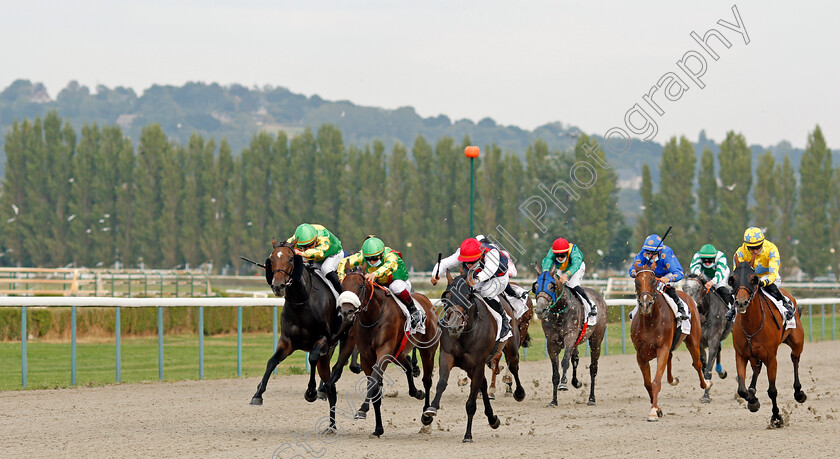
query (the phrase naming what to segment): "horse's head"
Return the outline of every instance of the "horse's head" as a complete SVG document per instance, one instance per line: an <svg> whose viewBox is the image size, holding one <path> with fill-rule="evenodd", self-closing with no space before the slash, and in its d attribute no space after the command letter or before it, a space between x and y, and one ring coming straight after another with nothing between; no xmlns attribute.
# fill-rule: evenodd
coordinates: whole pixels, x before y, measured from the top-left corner
<svg viewBox="0 0 840 459"><path fill-rule="evenodd" d="M265 269L266 281L276 296L284 296L285 290L294 280L300 276L300 272L295 272L295 267L299 265L302 269L302 263L296 261L299 256L295 255L292 244L286 242L280 243L272 240L273 249L270 255L266 260L265 265Z"/></svg>
<svg viewBox="0 0 840 459"><path fill-rule="evenodd" d="M734 293L734 304L738 313L741 314L745 313L748 306L756 292L759 279L749 262L742 261L734 270L730 276L728 282Z"/></svg>
<svg viewBox="0 0 840 459"><path fill-rule="evenodd" d="M555 284L554 280L548 271L540 273L537 279L532 286L532 290L536 296L536 304L534 310L539 317L544 317L550 306L554 305L557 299L556 292L557 288Z"/></svg>
<svg viewBox="0 0 840 459"><path fill-rule="evenodd" d="M699 305L705 292L705 285L708 280L705 276L692 273L686 276L683 286L683 290L694 299L695 303Z"/></svg>
<svg viewBox="0 0 840 459"><path fill-rule="evenodd" d="M441 302L444 307L444 312L439 321L440 326L448 331L450 335L456 338L464 331L468 320L470 310L473 304L473 292L466 280L464 273L453 279L447 271L447 277L449 281L448 285L441 297Z"/></svg>
<svg viewBox="0 0 840 459"><path fill-rule="evenodd" d="M640 314L650 314L657 295L657 279L651 265L644 265L637 260L634 264L634 269L636 273L635 278L635 287L637 303Z"/></svg>
<svg viewBox="0 0 840 459"><path fill-rule="evenodd" d="M338 300L339 311L342 318L342 329L348 324L352 323L355 319L357 312L364 306L366 307L374 292L373 287L365 278L363 273L359 270L352 270L347 273L341 284L343 291Z"/></svg>

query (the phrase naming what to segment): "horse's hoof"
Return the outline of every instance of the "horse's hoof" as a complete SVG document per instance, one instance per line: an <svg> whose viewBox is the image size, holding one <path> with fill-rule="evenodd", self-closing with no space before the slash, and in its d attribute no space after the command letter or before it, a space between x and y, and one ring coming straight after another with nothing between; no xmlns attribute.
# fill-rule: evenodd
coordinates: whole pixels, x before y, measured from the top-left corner
<svg viewBox="0 0 840 459"><path fill-rule="evenodd" d="M416 399L421 400L425 398L425 393L422 389L418 389L414 397Z"/></svg>
<svg viewBox="0 0 840 459"><path fill-rule="evenodd" d="M349 366L350 371L355 374L357 374L361 373L362 369L360 365L358 364L352 364L352 362Z"/></svg>
<svg viewBox="0 0 840 459"><path fill-rule="evenodd" d="M756 399L754 402L750 403L748 403L748 409L752 412L756 412L759 410L760 406L760 402Z"/></svg>
<svg viewBox="0 0 840 459"><path fill-rule="evenodd" d="M702 403L706 403L707 404L711 402L710 397L708 394L704 394L700 399L701 404Z"/></svg>
<svg viewBox="0 0 840 459"><path fill-rule="evenodd" d="M649 422L658 422L658 421L661 416L661 410L657 410L656 408L651 408L651 410L648 415L647 420Z"/></svg>
<svg viewBox="0 0 840 459"><path fill-rule="evenodd" d="M795 400L799 403L803 403L807 400L807 396L804 391L797 391L799 392L795 392L794 396Z"/></svg>
<svg viewBox="0 0 840 459"><path fill-rule="evenodd" d="M331 426L327 427L321 431L321 435L333 435L337 434L337 427L335 426Z"/></svg>
<svg viewBox="0 0 840 459"><path fill-rule="evenodd" d="M720 379L726 379L727 375L728 375L726 371L725 370L723 371L718 372L718 375Z"/></svg>
<svg viewBox="0 0 840 459"><path fill-rule="evenodd" d="M467 377L465 377L458 380L457 385L463 387L461 386L465 386L468 384L469 380Z"/></svg>
<svg viewBox="0 0 840 459"><path fill-rule="evenodd" d="M421 371L419 366L414 366L412 370L412 374L414 378L416 378L420 376Z"/></svg>
<svg viewBox="0 0 840 459"><path fill-rule="evenodd" d="M366 412L361 411L357 411L357 412L354 416L354 420L362 420L366 419Z"/></svg>
<svg viewBox="0 0 840 459"><path fill-rule="evenodd" d="M431 423L431 418L437 414L437 409L431 406L429 408L428 406L424 412L423 416L428 416Z"/></svg>
<svg viewBox="0 0 840 459"><path fill-rule="evenodd" d="M676 386L678 385L680 381L678 377L674 377L673 380L674 381L669 381L669 384L672 386Z"/></svg>
<svg viewBox="0 0 840 459"><path fill-rule="evenodd" d="M421 417L421 423L425 426L427 426L431 424L433 420L433 417L424 413Z"/></svg>
<svg viewBox="0 0 840 459"><path fill-rule="evenodd" d="M568 387L566 383L560 383L558 387L558 390L563 391L568 391Z"/></svg>
<svg viewBox="0 0 840 459"><path fill-rule="evenodd" d="M596 404L595 398L594 397L589 399L587 405L590 406L595 406Z"/></svg>
<svg viewBox="0 0 840 459"><path fill-rule="evenodd" d="M573 380L572 383L573 387L577 389L581 388L582 387L582 383L578 380Z"/></svg>
<svg viewBox="0 0 840 459"><path fill-rule="evenodd" d="M370 439L379 439L381 436L383 432L378 432L376 431L372 433L369 436Z"/></svg>
<svg viewBox="0 0 840 459"><path fill-rule="evenodd" d="M545 407L553 408L551 407L557 407L558 405L558 404L556 400L551 402Z"/></svg>
<svg viewBox="0 0 840 459"><path fill-rule="evenodd" d="M464 437L464 440L463 438L462 443L473 443L473 441L472 437Z"/></svg>
<svg viewBox="0 0 840 459"><path fill-rule="evenodd" d="M306 401L311 403L315 401L317 398L317 391L314 389L307 389L305 392L304 397Z"/></svg>
<svg viewBox="0 0 840 459"><path fill-rule="evenodd" d="M489 422L491 428L493 429L497 429L500 425L500 420L498 416L494 415L493 418L493 420Z"/></svg>
<svg viewBox="0 0 840 459"><path fill-rule="evenodd" d="M780 416L772 416L770 422L770 427L773 428L779 428L783 427L784 422Z"/></svg>
<svg viewBox="0 0 840 459"><path fill-rule="evenodd" d="M748 391L751 395L755 395L756 391L757 390L753 387L750 387L748 390Z"/></svg>
<svg viewBox="0 0 840 459"><path fill-rule="evenodd" d="M259 397L255 397L250 401L250 405L259 406L261 406L263 403L263 399Z"/></svg>
<svg viewBox="0 0 840 459"><path fill-rule="evenodd" d="M317 394L317 399L320 400L327 400L327 392L323 391L318 391Z"/></svg>
<svg viewBox="0 0 840 459"><path fill-rule="evenodd" d="M495 395L494 393L490 393L489 395L488 393L488 399L491 400L495 400Z"/></svg>
<svg viewBox="0 0 840 459"><path fill-rule="evenodd" d="M518 387L514 393L514 397L515 401L520 402L524 400L526 395L525 391L522 387Z"/></svg>
<svg viewBox="0 0 840 459"><path fill-rule="evenodd" d="M701 388L708 390L712 387L713 383L711 380L704 380L705 384L705 387L700 386L702 387Z"/></svg>

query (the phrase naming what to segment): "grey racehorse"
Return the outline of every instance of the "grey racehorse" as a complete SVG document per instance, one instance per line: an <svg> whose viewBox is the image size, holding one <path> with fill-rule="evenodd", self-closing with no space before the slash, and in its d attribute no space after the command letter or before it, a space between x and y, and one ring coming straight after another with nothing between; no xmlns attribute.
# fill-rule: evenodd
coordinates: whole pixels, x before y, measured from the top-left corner
<svg viewBox="0 0 840 459"><path fill-rule="evenodd" d="M724 380L728 375L721 365L720 352L722 342L728 336L732 329L732 323L724 319L729 307L724 300L713 287L707 293L705 285L708 280L705 276L690 273L685 279L683 290L690 295L697 305L702 328L702 337L700 345L704 376L707 380L711 380L711 372L713 364L719 377ZM710 403L709 389L707 388L699 401L706 403Z"/></svg>

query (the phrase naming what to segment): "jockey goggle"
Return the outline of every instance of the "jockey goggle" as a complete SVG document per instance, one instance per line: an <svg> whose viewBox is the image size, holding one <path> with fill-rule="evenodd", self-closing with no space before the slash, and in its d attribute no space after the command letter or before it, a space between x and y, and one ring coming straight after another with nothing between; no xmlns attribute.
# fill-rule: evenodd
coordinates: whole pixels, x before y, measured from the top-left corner
<svg viewBox="0 0 840 459"><path fill-rule="evenodd" d="M562 253L557 253L555 254L555 258L559 261L564 261L566 258L568 254L568 252L564 252Z"/></svg>
<svg viewBox="0 0 840 459"><path fill-rule="evenodd" d="M373 256L365 257L366 262L372 266L377 266L381 263L382 259L382 254L378 254Z"/></svg>
<svg viewBox="0 0 840 459"><path fill-rule="evenodd" d="M647 250L649 251L645 251L644 256L648 259L658 258L659 256L659 252L657 251L651 251Z"/></svg>
<svg viewBox="0 0 840 459"><path fill-rule="evenodd" d="M708 268L712 266L714 264L715 260L716 259L710 258L704 258L702 259L701 260L703 265Z"/></svg>
<svg viewBox="0 0 840 459"><path fill-rule="evenodd" d="M299 244L297 246L299 250L307 250L311 248L314 248L317 242L317 238L311 242L310 243L305 245Z"/></svg>
<svg viewBox="0 0 840 459"><path fill-rule="evenodd" d="M752 252L754 251L758 251L762 249L763 243L759 243L761 244L753 245L749 245L748 244L747 249Z"/></svg>

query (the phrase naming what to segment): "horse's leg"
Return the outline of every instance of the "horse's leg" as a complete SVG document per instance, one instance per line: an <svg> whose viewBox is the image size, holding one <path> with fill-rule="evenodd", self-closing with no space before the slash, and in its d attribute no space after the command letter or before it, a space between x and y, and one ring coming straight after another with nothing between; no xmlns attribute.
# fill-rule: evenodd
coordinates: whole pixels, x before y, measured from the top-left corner
<svg viewBox="0 0 840 459"><path fill-rule="evenodd" d="M670 350L667 358L666 373L667 380L670 385L675 386L679 384L679 378L672 377L672 360L673 354Z"/></svg>
<svg viewBox="0 0 840 459"><path fill-rule="evenodd" d="M462 442L467 443L471 443L473 442L471 430L474 415L476 411L476 403L477 395L482 386L486 386L486 380L484 376L483 364L476 364L471 375L470 374L471 382L470 393L466 402L467 424L466 431Z"/></svg>
<svg viewBox="0 0 840 459"><path fill-rule="evenodd" d="M771 353L769 361L767 363L768 388L767 393L771 400L772 406L772 413L770 422L770 426L778 428L783 425L783 420L779 414L779 410L777 404L777 391L775 383L776 379L777 361L775 353Z"/></svg>
<svg viewBox="0 0 840 459"><path fill-rule="evenodd" d="M429 407L427 407L421 420L424 425L430 425L437 411L440 407L440 400L443 393L446 389L449 375L454 363L452 355L442 351L439 358L439 379L436 388L436 394Z"/></svg>
<svg viewBox="0 0 840 459"><path fill-rule="evenodd" d="M712 367L716 358L718 358L720 351L720 336L715 336L710 339L708 348L706 350L708 354L708 358L703 363L703 377L709 381L711 381L711 377ZM710 403L710 388L708 387L704 389L704 393L700 400L703 403ZM701 350L701 358L705 357L705 355Z"/></svg>
<svg viewBox="0 0 840 459"><path fill-rule="evenodd" d="M367 349L364 357L361 358L361 364L362 370L366 376L366 379L369 385L373 372L373 364L375 361L376 355L371 350ZM370 400L366 391L364 400L353 419L366 419L366 414L369 410L369 406Z"/></svg>
<svg viewBox="0 0 840 459"><path fill-rule="evenodd" d="M513 390L512 388L513 382L513 378L510 369L509 364L505 369L505 374L502 379L502 382L505 386L505 396L509 396L513 394Z"/></svg>
<svg viewBox="0 0 840 459"><path fill-rule="evenodd" d="M711 382L706 379L704 375L703 366L701 359L700 346L700 333L693 331L685 340L688 349L692 359L692 364L698 374L700 381L700 387L703 389L709 389L711 386ZM699 322L695 325L699 327Z"/></svg>
<svg viewBox="0 0 840 459"><path fill-rule="evenodd" d="M657 367L652 384L652 401L653 405L650 413L648 419L650 422L652 415L657 418L662 416L662 411L658 404L658 396L661 389L661 382L663 373L665 372L666 366L669 366L670 358L670 346L666 344L659 349L657 353Z"/></svg>
<svg viewBox="0 0 840 459"><path fill-rule="evenodd" d="M482 385L481 390L482 397L484 402L485 412L489 424L491 428L496 429L499 427L500 423L498 416L494 415L489 396L487 392L487 385L486 378Z"/></svg>
<svg viewBox="0 0 840 459"><path fill-rule="evenodd" d="M318 362L324 354L328 354L329 350L328 342L326 337L321 337L315 344L309 355L310 371L310 378L307 389L304 395L305 400L311 403L317 399L317 393L315 380L315 376L318 365Z"/></svg>
<svg viewBox="0 0 840 459"><path fill-rule="evenodd" d="M354 347L352 351L352 357L351 362L349 366L350 371L354 373L354 374L358 374L362 372L362 368L359 362L359 352L358 348Z"/></svg>
<svg viewBox="0 0 840 459"><path fill-rule="evenodd" d="M420 375L420 368L418 364L417 352L417 348L415 347L412 351L411 363L412 367L412 376L415 377L419 377Z"/></svg>
<svg viewBox="0 0 840 459"><path fill-rule="evenodd" d="M430 404L430 396L434 364L434 360L437 348L437 344L431 347L422 349L420 352L421 358L423 365L423 375L422 380L425 392L425 402L423 408L424 413Z"/></svg>
<svg viewBox="0 0 840 459"><path fill-rule="evenodd" d="M347 341L345 340L340 342L340 349L338 358L335 365L332 368L330 372L329 377L325 384L325 392L329 393L329 388L334 386L340 378L343 372L344 367L355 350L355 345L348 345Z"/></svg>
<svg viewBox="0 0 840 459"><path fill-rule="evenodd" d="M746 368L747 358L736 351L736 371L738 387L737 394L747 401L749 410L755 413L760 408L760 403L756 397L754 388L748 390L745 385ZM755 366L753 366L753 383L757 377L757 370Z"/></svg>
<svg viewBox="0 0 840 459"><path fill-rule="evenodd" d="M802 345L800 343L799 347L798 352L792 351L791 354L791 359L793 364L794 376L794 381L793 385L794 391L794 396L795 400L799 403L803 403L807 400L807 396L804 391L801 390L801 385L799 377L799 364L801 352Z"/></svg>
<svg viewBox="0 0 840 459"><path fill-rule="evenodd" d="M496 379L499 372L499 364L501 357L501 353L494 356L490 363L491 375L491 383L488 391L488 395L491 400L495 400L495 391Z"/></svg>
<svg viewBox="0 0 840 459"><path fill-rule="evenodd" d="M335 406L337 398L337 394L335 389L335 385L330 385L328 382L324 387L324 398L328 400L330 409L330 425L322 433L336 433L337 430L335 420ZM327 381L331 379L330 366L329 368L330 358L329 354L325 354L317 361L317 369L319 376L322 381Z"/></svg>
<svg viewBox="0 0 840 459"><path fill-rule="evenodd" d="M563 357L561 361L562 372L562 376L560 381L559 390L564 391L568 390L567 381L567 376L566 376L570 361L571 355L576 352L576 348L574 345L575 337L570 338L567 336L563 336L563 344L564 350Z"/></svg>
<svg viewBox="0 0 840 459"><path fill-rule="evenodd" d="M594 387L595 387L595 380L598 369L598 362L601 350L601 345L603 337L596 337L595 332L589 341L590 345L590 396L587 404L593 407L596 403Z"/></svg>
<svg viewBox="0 0 840 459"><path fill-rule="evenodd" d="M579 352L577 347L574 347L574 350L571 356L572 370L572 379L571 383L574 388L580 388L582 385L577 376L577 370L579 363Z"/></svg>
<svg viewBox="0 0 840 459"><path fill-rule="evenodd" d="M560 380L559 365L558 354L553 349L549 349L549 357L551 362L552 368L553 399L548 406L551 407L556 407L558 404L557 397L558 387Z"/></svg>
<svg viewBox="0 0 840 459"><path fill-rule="evenodd" d="M410 358L403 354L398 360L399 364L403 367L407 380L409 389L409 395L417 399L421 399L425 396L422 390L418 392L414 382L413 368Z"/></svg>
<svg viewBox="0 0 840 459"><path fill-rule="evenodd" d="M722 368L721 361L721 354L722 342L725 338L723 338L723 335L719 341L719 344L717 353L715 371L717 372L720 379L726 379L727 375L728 375L726 371Z"/></svg>
<svg viewBox="0 0 840 459"><path fill-rule="evenodd" d="M271 374L278 364L291 354L294 350L291 341L285 337L281 337L281 338L274 353L267 363L266 370L262 379L258 385L257 390L250 403L252 405L262 405L263 401L262 396L266 389L267 383Z"/></svg>
<svg viewBox="0 0 840 459"><path fill-rule="evenodd" d="M514 398L518 403L525 399L525 391L521 384L518 372L519 360L518 345L518 341L509 340L504 347L504 352L508 368L513 375L516 388L514 391Z"/></svg>
<svg viewBox="0 0 840 459"><path fill-rule="evenodd" d="M384 432L381 414L382 385L383 376L390 358L385 358L390 355L391 350L391 346L383 346L376 350L376 362L373 366L372 371L372 375L368 379L368 388L367 399L371 400L374 407L376 423L375 429L371 436L380 437ZM407 371L409 379L411 378L410 364Z"/></svg>
<svg viewBox="0 0 840 459"><path fill-rule="evenodd" d="M647 420L651 422L658 421L658 415L655 410L654 403L653 388L651 378L650 364L642 358L642 357L637 350L636 358L643 377L644 385L649 395L649 398L651 402L651 411Z"/></svg>
<svg viewBox="0 0 840 459"><path fill-rule="evenodd" d="M758 377L761 371L762 366L762 362L755 358L751 358L750 362L753 372L751 382L748 390L753 394L757 393L756 392L756 386Z"/></svg>

